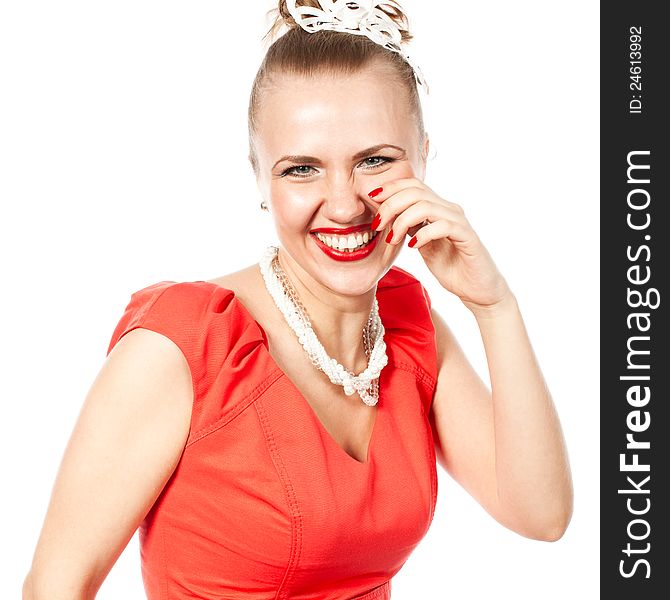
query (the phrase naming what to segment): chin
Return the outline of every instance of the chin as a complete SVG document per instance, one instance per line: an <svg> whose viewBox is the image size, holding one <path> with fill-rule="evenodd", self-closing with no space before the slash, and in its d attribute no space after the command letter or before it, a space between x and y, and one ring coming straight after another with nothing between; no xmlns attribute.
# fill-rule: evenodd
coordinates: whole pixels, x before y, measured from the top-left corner
<svg viewBox="0 0 670 600"><path fill-rule="evenodd" d="M326 273L322 270L312 275L314 279L333 292L339 295L353 297L365 294L375 287L380 278L387 272L391 265L377 261L356 267L344 266L336 266Z"/></svg>
<svg viewBox="0 0 670 600"><path fill-rule="evenodd" d="M373 253L361 260L343 261L331 259L317 247L309 247L298 250L282 245L284 249L298 266L315 281L335 293L340 295L354 297L367 293L376 285L379 280L391 267L400 250L399 245L396 249L377 247Z"/></svg>

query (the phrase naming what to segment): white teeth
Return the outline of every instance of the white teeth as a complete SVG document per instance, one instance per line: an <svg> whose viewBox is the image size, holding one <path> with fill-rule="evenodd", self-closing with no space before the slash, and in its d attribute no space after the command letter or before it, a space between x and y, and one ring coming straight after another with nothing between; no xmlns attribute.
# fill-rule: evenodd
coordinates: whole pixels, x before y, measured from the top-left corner
<svg viewBox="0 0 670 600"><path fill-rule="evenodd" d="M331 235L326 235L319 233L315 234L318 239L330 247L344 252L351 251L365 245L374 239L378 232L366 231L361 234L360 232L343 236Z"/></svg>

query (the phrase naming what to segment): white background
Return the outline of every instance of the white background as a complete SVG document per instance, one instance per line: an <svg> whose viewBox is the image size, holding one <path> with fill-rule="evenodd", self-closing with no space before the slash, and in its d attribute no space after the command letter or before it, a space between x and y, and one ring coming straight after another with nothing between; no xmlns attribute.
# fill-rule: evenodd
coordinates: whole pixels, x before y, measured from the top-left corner
<svg viewBox="0 0 670 600"><path fill-rule="evenodd" d="M132 292L155 281L209 279L255 263L264 247L275 240L269 214L259 210L260 199L247 158L246 113L249 90L264 50L260 39L268 27L263 15L274 3L194 2L45 2L0 3L0 171L2 293L0 301L3 427L0 450L2 463L0 596L17 597L31 560L61 456L86 393L104 359L110 336ZM566 535L554 544L525 539L498 524L440 468L437 510L431 530L393 581L393 599L597 598L599 561L598 422L598 226L599 44L598 3L570 0L559 3L485 0L474 2L404 0L416 37L410 49L430 83L430 96L422 96L432 151L425 182L441 195L461 205L515 291L562 421L570 453L575 487L575 514ZM435 281L417 253L405 247L396 262L425 283L437 310L445 316L481 375L487 375L476 324L468 312ZM114 567L98 594L99 599L144 599L136 536ZM246 19L230 22L234 8Z"/></svg>

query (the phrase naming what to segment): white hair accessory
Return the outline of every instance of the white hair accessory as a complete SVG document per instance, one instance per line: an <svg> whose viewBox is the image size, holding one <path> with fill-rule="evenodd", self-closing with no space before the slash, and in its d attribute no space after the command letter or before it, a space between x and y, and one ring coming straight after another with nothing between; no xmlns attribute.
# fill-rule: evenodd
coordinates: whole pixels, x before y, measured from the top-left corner
<svg viewBox="0 0 670 600"><path fill-rule="evenodd" d="M374 0L358 0L354 2L345 0L319 0L320 9L309 6L296 6L296 0L287 0L286 5L288 10L295 21L301 28L310 33L314 33L320 30L331 30L366 36L374 42L386 48L402 55L414 71L417 82L428 92L428 85L419 67L401 47L401 33L396 23L382 8L393 9L403 12L398 3L393 0L378 1Z"/></svg>

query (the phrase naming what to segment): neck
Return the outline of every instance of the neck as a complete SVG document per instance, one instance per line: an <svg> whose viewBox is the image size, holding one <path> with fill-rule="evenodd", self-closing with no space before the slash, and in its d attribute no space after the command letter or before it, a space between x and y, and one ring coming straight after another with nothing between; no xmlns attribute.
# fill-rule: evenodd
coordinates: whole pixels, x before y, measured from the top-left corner
<svg viewBox="0 0 670 600"><path fill-rule="evenodd" d="M345 367L355 373L365 370L368 362L363 343L363 330L367 325L375 297L376 287L363 294L353 296L340 294L324 286L315 280L280 249L278 261L296 291L309 317L313 329L327 353Z"/></svg>

